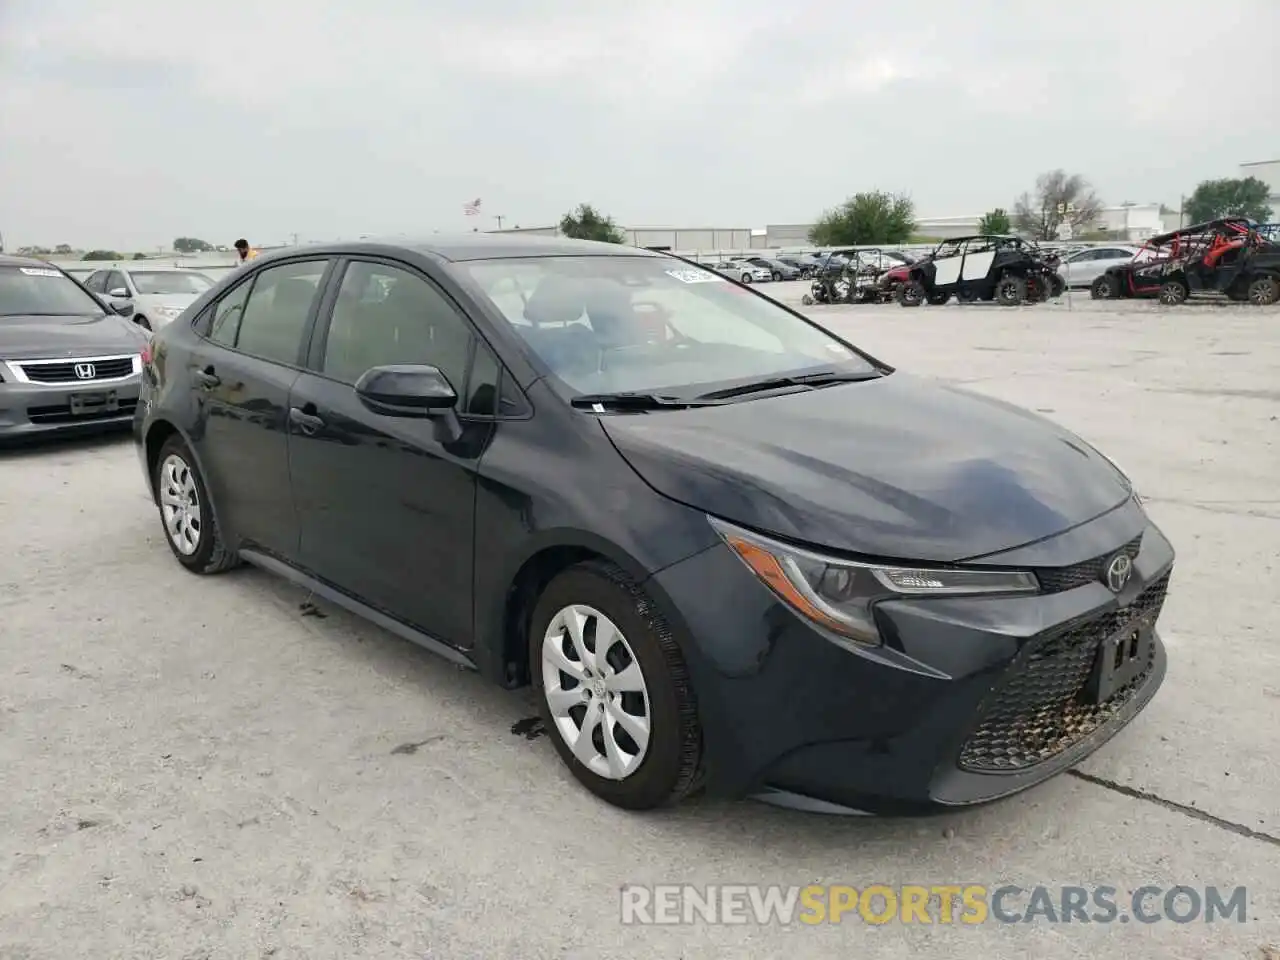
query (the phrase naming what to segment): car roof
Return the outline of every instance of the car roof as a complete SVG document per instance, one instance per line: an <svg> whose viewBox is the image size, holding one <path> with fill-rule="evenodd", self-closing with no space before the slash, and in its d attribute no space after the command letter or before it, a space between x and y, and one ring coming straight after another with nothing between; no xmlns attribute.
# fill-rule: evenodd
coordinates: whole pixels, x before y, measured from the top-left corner
<svg viewBox="0 0 1280 960"><path fill-rule="evenodd" d="M499 259L562 256L616 256L665 258L664 254L633 246L550 236L510 234L464 233L453 235L439 235L418 239L369 237L358 241L326 243L306 246L307 252L339 254L343 253L390 254L406 251L424 253L438 259L453 262ZM299 252L300 248L292 247L267 255L269 259Z"/></svg>
<svg viewBox="0 0 1280 960"><path fill-rule="evenodd" d="M43 267L47 268L55 265L39 258L13 255L0 254L0 266L21 267L21 266L34 267Z"/></svg>

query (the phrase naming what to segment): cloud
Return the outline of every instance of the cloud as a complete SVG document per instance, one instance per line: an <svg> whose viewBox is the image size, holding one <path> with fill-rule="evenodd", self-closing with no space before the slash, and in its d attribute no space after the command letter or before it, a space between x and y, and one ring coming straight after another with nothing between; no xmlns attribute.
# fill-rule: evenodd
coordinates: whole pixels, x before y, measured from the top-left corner
<svg viewBox="0 0 1280 960"><path fill-rule="evenodd" d="M834 5L816 0L718 0L613 4L575 0L383 0L365 7L331 0L279 0L258 4L178 4L156 0L5 0L0 5L0 182L24 186L6 193L0 225L8 239L153 247L179 233L336 236L367 232L470 228L459 204L477 195L510 222L551 222L575 203L589 199L628 223L744 226L803 221L858 189L908 190L924 215L961 215L1011 203L1045 169L1062 166L1089 176L1105 198L1176 202L1199 178L1233 175L1237 162L1278 149L1258 138L1277 111L1280 67L1269 53L1280 30L1280 3L1240 0L1205 17L1203 4L1166 0L1157 9L1086 0L1062 9L992 0L918 0L910 5ZM1250 58L1242 37L1267 38ZM129 201L104 204L104 191Z"/></svg>

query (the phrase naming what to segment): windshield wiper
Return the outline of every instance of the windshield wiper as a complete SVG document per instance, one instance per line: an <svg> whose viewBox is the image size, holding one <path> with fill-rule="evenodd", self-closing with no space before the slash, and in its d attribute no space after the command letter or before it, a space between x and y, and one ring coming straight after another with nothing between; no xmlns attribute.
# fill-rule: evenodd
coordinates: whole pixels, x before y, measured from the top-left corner
<svg viewBox="0 0 1280 960"><path fill-rule="evenodd" d="M816 388L838 383L859 382L880 378L883 374L877 372L840 373L831 371L788 377L773 377L712 391L699 395L696 400L721 400L793 387L803 387Z"/></svg>
<svg viewBox="0 0 1280 960"><path fill-rule="evenodd" d="M571 405L578 408L597 408L610 410L639 411L666 409L681 409L685 408L716 405L716 399L700 398L688 400L649 393L620 392L612 393L585 394L572 398Z"/></svg>

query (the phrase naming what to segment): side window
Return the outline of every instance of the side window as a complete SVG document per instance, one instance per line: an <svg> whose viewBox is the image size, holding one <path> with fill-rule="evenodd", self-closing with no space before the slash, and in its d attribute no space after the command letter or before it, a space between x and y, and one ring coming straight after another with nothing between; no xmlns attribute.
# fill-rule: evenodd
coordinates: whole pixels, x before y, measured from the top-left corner
<svg viewBox="0 0 1280 960"><path fill-rule="evenodd" d="M488 348L481 344L477 344L468 380L466 400L463 409L466 413L477 416L496 416L498 412L498 393L501 369L496 359Z"/></svg>
<svg viewBox="0 0 1280 960"><path fill-rule="evenodd" d="M209 338L215 342L234 349L245 304L254 281L250 280L235 287L218 301L214 308L208 334Z"/></svg>
<svg viewBox="0 0 1280 960"><path fill-rule="evenodd" d="M436 365L460 394L464 387L472 336L469 324L453 305L425 279L402 268L376 263L355 261L349 265L342 280L326 338L321 373L351 384L370 368L378 365L419 363Z"/></svg>
<svg viewBox="0 0 1280 960"><path fill-rule="evenodd" d="M234 345L236 350L260 358L284 364L297 364L303 336L313 305L318 296L320 282L328 265L327 259L289 263L269 268L257 273L242 312Z"/></svg>
<svg viewBox="0 0 1280 960"><path fill-rule="evenodd" d="M105 294L106 289L105 285L106 271L95 271L84 282L86 288L95 293L101 294Z"/></svg>
<svg viewBox="0 0 1280 960"><path fill-rule="evenodd" d="M127 295L128 288L122 274L117 271L112 271L106 276L105 289L108 293L120 289L125 290Z"/></svg>

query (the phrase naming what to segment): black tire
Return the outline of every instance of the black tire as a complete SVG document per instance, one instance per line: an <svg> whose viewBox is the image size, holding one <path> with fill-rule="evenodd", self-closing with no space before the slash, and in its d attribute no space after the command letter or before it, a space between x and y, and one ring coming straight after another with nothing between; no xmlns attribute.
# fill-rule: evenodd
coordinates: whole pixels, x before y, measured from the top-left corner
<svg viewBox="0 0 1280 960"><path fill-rule="evenodd" d="M1120 293L1117 280L1106 273L1097 277L1090 285L1090 292L1091 298L1096 300L1119 299Z"/></svg>
<svg viewBox="0 0 1280 960"><path fill-rule="evenodd" d="M1280 298L1280 283L1275 276L1263 275L1254 278L1249 284L1247 293L1248 301L1257 306L1267 306L1275 304Z"/></svg>
<svg viewBox="0 0 1280 960"><path fill-rule="evenodd" d="M1066 281L1059 275L1055 273L1049 275L1050 284L1049 297L1053 299L1061 297L1066 291Z"/></svg>
<svg viewBox="0 0 1280 960"><path fill-rule="evenodd" d="M926 296L926 302L932 306L940 306L944 305L950 301L952 294L948 292L943 292L935 290L929 292Z"/></svg>
<svg viewBox="0 0 1280 960"><path fill-rule="evenodd" d="M532 616L529 645L530 671L543 722L558 754L577 780L600 799L626 810L645 810L675 804L697 790L703 778L703 745L695 695L681 650L674 633L648 595L621 570L606 562L592 561L569 568L554 579L540 597ZM613 622L634 654L648 693L649 742L646 753L635 770L621 779L611 779L597 774L577 758L556 725L545 692L542 658L542 642L553 619L562 609L574 605L590 606Z"/></svg>
<svg viewBox="0 0 1280 960"><path fill-rule="evenodd" d="M180 564L190 572L205 575L220 573L238 566L241 562L237 553L226 545L215 518L214 511L207 489L194 457L181 436L174 434L168 438L162 446L157 458L152 478L165 541ZM193 483L199 512L198 534L193 552L183 553L174 542L165 522L164 503L166 489L169 485L168 466L175 460L180 462Z"/></svg>
<svg viewBox="0 0 1280 960"><path fill-rule="evenodd" d="M802 296L801 301L802 305L809 306L813 305L815 301L812 295L807 293Z"/></svg>
<svg viewBox="0 0 1280 960"><path fill-rule="evenodd" d="M808 268L802 270L800 275L801 279L812 279L813 274L812 269Z"/></svg>
<svg viewBox="0 0 1280 960"><path fill-rule="evenodd" d="M1184 303L1188 298L1189 290L1185 282L1178 279L1166 280L1161 286L1158 297L1160 303L1166 306L1175 306Z"/></svg>
<svg viewBox="0 0 1280 960"><path fill-rule="evenodd" d="M1031 302L1044 302L1048 300L1050 288L1047 276L1043 274L1035 274L1027 278L1028 290L1028 300Z"/></svg>
<svg viewBox="0 0 1280 960"><path fill-rule="evenodd" d="M1027 285L1024 279L1017 276L1010 275L1001 278L997 283L994 291L996 302L1001 306L1009 307L1021 305L1027 298Z"/></svg>
<svg viewBox="0 0 1280 960"><path fill-rule="evenodd" d="M776 282L780 282L783 278L781 272L775 270L772 274L772 279Z"/></svg>
<svg viewBox="0 0 1280 960"><path fill-rule="evenodd" d="M900 285L897 292L898 303L904 307L918 307L925 302L926 296L923 285L916 281L909 281Z"/></svg>
<svg viewBox="0 0 1280 960"><path fill-rule="evenodd" d="M149 320L144 316L134 316L134 322L140 327L148 331L152 330Z"/></svg>
<svg viewBox="0 0 1280 960"><path fill-rule="evenodd" d="M743 273L741 276L741 282L744 284L750 284L752 281L751 275L747 273Z"/></svg>

